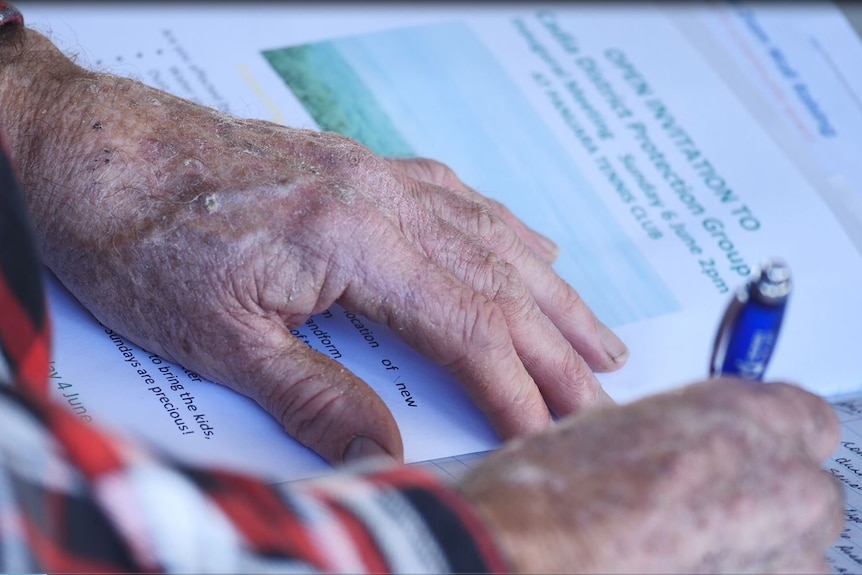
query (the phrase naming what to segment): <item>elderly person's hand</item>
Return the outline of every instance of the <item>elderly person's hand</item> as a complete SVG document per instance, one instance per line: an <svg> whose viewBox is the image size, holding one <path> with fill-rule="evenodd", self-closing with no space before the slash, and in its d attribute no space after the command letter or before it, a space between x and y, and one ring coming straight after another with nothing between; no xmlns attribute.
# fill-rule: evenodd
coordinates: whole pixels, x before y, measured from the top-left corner
<svg viewBox="0 0 862 575"><path fill-rule="evenodd" d="M829 572L824 555L843 527L842 491L839 482L820 466L837 445L839 426L830 405L800 388L781 383L766 384L720 378L622 406L592 411L563 421L550 432L515 440L488 457L463 480L459 488L483 513L518 572L681 573Z"/></svg>
<svg viewBox="0 0 862 575"><path fill-rule="evenodd" d="M344 137L231 117L130 80L86 71L63 56L46 37L27 29L20 44L0 52L0 118L19 169L45 260L65 286L104 324L145 348L253 398L284 425L286 431L333 463L382 450L397 458L403 456L400 435L389 411L371 388L337 363L293 337L289 331L335 302L386 325L418 351L450 369L503 437L544 428L554 413L564 415L595 403L603 395L593 371L614 370L626 359L626 348L551 268L555 247L499 206L467 188L445 166L426 160L386 160Z"/></svg>

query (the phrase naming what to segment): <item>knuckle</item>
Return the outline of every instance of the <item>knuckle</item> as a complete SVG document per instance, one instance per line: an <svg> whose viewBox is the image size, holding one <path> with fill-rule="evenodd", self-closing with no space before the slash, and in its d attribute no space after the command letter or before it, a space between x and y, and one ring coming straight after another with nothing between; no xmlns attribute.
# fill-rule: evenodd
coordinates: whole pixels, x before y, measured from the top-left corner
<svg viewBox="0 0 862 575"><path fill-rule="evenodd" d="M463 189L464 185L454 170L447 165L435 160L431 160L430 171L431 169L431 181L439 186L456 191Z"/></svg>
<svg viewBox="0 0 862 575"><path fill-rule="evenodd" d="M521 317L529 311L532 301L524 281L517 267L501 258L494 252L486 252L481 263L475 266L472 284L474 289L484 297L500 306L508 317L516 316Z"/></svg>
<svg viewBox="0 0 862 575"><path fill-rule="evenodd" d="M485 285L481 287L484 296L500 305L507 304L515 298L516 286L519 282L519 277L515 268L510 264L502 260L495 253L491 252L486 256L486 265L482 267L486 268L485 281Z"/></svg>
<svg viewBox="0 0 862 575"><path fill-rule="evenodd" d="M414 160L414 165L417 169L417 176L430 183L438 186L452 190L457 190L461 188L463 184L453 169L446 164L431 158L422 157Z"/></svg>
<svg viewBox="0 0 862 575"><path fill-rule="evenodd" d="M532 318L537 311L535 303L517 267L494 256L486 275L485 283L481 288L483 295L489 300L496 304L502 312L506 322L510 327Z"/></svg>
<svg viewBox="0 0 862 575"><path fill-rule="evenodd" d="M483 201L488 205L488 208L504 220L508 219L512 220L516 218L509 208L501 202L495 199L483 197Z"/></svg>
<svg viewBox="0 0 862 575"><path fill-rule="evenodd" d="M470 205L471 217L475 234L493 246L505 231L505 227L501 218L485 205L475 202Z"/></svg>
<svg viewBox="0 0 862 575"><path fill-rule="evenodd" d="M483 197L483 200L490 210L498 214L508 213L509 211L507 207L501 202L495 199L491 198Z"/></svg>
<svg viewBox="0 0 862 575"><path fill-rule="evenodd" d="M341 400L342 396L335 387L329 385L318 376L314 375L299 380L274 392L268 397L267 410L276 416L289 434L305 444L317 444L327 437L328 431L343 416L344 406Z"/></svg>
<svg viewBox="0 0 862 575"><path fill-rule="evenodd" d="M552 309L567 310L573 310L584 304L580 294L566 282L560 278L559 281L551 282L546 291L549 304Z"/></svg>
<svg viewBox="0 0 862 575"><path fill-rule="evenodd" d="M469 219L475 235L479 237L486 246L498 253L508 261L519 261L529 254L529 249L510 225L500 216L500 211L485 203L473 202L468 209L470 213Z"/></svg>
<svg viewBox="0 0 862 575"><path fill-rule="evenodd" d="M467 314L467 338L468 342L485 346L493 346L500 345L501 337L506 331L506 322L501 309L495 302L479 294L475 294L470 300L469 310Z"/></svg>
<svg viewBox="0 0 862 575"><path fill-rule="evenodd" d="M458 353L454 354L454 359L449 363L452 368L459 371L464 367L474 361L484 361L489 353L494 353L506 344L507 328L504 316L498 305L476 292L465 290L461 298L458 298L454 304L456 308L452 315L460 326L460 336L455 343ZM482 350L481 354L476 352Z"/></svg>
<svg viewBox="0 0 862 575"><path fill-rule="evenodd" d="M597 398L599 390L598 385L588 364L573 350L572 350L562 358L561 373L565 374L566 379L574 389L581 404L593 403Z"/></svg>

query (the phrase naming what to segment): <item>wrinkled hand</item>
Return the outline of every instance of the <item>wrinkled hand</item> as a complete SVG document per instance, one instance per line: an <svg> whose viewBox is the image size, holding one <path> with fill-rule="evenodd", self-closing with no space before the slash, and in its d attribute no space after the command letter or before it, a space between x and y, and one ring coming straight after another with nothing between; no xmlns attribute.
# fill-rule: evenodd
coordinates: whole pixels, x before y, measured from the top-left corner
<svg viewBox="0 0 862 575"><path fill-rule="evenodd" d="M293 337L289 331L335 302L386 325L418 351L450 369L504 438L547 426L552 412L565 415L594 402L602 393L592 370L613 370L624 361L627 350L550 267L556 248L501 207L467 188L448 168L428 160L385 160L348 138L230 117L128 80L83 72L31 35L45 53L29 67L7 72L9 82L22 82L15 75L37 74L40 63L62 80L29 130L11 130L13 148L27 165L22 176L47 262L60 279L101 322L148 349L257 400L292 435L333 462L382 449L400 459L401 439L391 414L373 391L339 364Z"/></svg>
<svg viewBox="0 0 862 575"><path fill-rule="evenodd" d="M838 423L827 403L799 388L782 383L766 384L727 379L692 385L678 392L654 396L630 405L592 411L561 422L551 432L517 440L487 458L464 479L460 488L486 518L519 572L557 573L562 572L638 573L753 572L828 572L824 554L843 528L842 492L838 482L819 466L838 444Z"/></svg>

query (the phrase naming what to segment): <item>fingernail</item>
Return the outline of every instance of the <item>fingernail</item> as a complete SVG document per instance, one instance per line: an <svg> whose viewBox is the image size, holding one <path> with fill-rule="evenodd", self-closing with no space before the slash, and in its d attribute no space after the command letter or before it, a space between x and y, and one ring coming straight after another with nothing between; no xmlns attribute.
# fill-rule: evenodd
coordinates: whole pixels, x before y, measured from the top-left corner
<svg viewBox="0 0 862 575"><path fill-rule="evenodd" d="M346 463L355 462L372 458L378 458L383 457L394 462L394 458L378 443L374 440L366 436L356 436L350 441L345 450L343 456L343 461Z"/></svg>
<svg viewBox="0 0 862 575"><path fill-rule="evenodd" d="M629 352L628 348L616 334L603 324L599 322L599 332L602 344L606 352L613 360L616 364L622 364L627 360Z"/></svg>

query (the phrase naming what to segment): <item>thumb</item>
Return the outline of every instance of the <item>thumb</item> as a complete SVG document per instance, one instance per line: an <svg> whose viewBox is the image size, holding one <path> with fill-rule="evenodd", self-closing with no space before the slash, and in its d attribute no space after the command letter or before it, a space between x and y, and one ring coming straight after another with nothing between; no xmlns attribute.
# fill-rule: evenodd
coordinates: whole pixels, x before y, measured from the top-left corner
<svg viewBox="0 0 862 575"><path fill-rule="evenodd" d="M242 351L223 355L228 372L228 378L215 379L253 399L282 424L287 433L334 465L370 456L387 456L398 462L403 462L403 446L399 430L392 414L374 390L340 363L313 349L293 336L283 324L259 317L267 326L258 325L253 338L240 338L244 343Z"/></svg>

